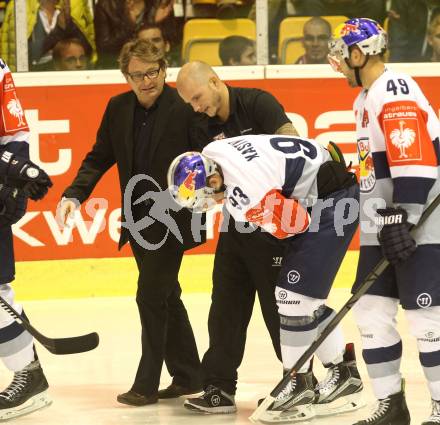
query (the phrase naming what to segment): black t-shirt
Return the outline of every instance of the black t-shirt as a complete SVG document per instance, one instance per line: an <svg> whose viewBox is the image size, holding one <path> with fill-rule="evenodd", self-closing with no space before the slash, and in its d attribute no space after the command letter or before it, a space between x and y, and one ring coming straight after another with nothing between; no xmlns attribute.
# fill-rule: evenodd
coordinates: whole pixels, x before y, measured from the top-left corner
<svg viewBox="0 0 440 425"><path fill-rule="evenodd" d="M227 120L223 122L216 117L209 118L207 124L207 130L210 141L220 139L252 134L274 134L283 125L290 122L281 104L277 101L275 97L269 93L256 88L238 88L228 86L230 105L230 114ZM255 241L255 234L259 239L261 234L260 230L252 233L240 233L240 239L244 239L250 241ZM228 233L235 236L239 234L235 226L235 221L231 216L228 221ZM265 237L266 242L279 243L275 238L269 237ZM225 210L224 214L229 214Z"/></svg>
<svg viewBox="0 0 440 425"><path fill-rule="evenodd" d="M240 136L246 134L274 134L278 128L285 124L290 122L281 105L270 93L254 88L237 88L228 86L230 105L230 114L227 120L223 122L216 117L209 118L208 123L208 135L211 140Z"/></svg>

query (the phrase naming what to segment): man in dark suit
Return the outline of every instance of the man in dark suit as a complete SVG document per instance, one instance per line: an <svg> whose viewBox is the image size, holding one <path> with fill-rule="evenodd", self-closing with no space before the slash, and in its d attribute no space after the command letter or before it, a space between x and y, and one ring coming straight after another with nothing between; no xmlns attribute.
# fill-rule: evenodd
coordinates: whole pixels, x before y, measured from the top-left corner
<svg viewBox="0 0 440 425"><path fill-rule="evenodd" d="M166 175L169 164L179 154L189 150L200 150L192 131L201 119L180 98L176 90L165 84L166 63L162 51L146 40L135 40L124 45L119 58L120 68L132 90L110 99L97 134L97 140L91 151L87 154L73 182L64 192L58 213L61 220L64 224L78 205L86 200L103 174L115 163L118 168L122 199L122 226L119 249L129 240L139 271L138 288L136 297L142 326L142 355L134 383L129 391L118 396L118 402L136 406L156 403L159 398L168 398L196 392L201 388L199 373L200 363L194 336L186 310L180 298L181 290L178 280L178 273L184 251L197 245L191 231L191 216L187 210L175 211L158 215L153 213L158 204L152 198L167 202L168 192L159 192L157 185L163 190L167 188ZM174 382L166 389L158 392L162 365L164 360ZM134 205L143 194L149 194L151 198ZM136 226L142 218L145 224L141 230L137 230Z"/></svg>

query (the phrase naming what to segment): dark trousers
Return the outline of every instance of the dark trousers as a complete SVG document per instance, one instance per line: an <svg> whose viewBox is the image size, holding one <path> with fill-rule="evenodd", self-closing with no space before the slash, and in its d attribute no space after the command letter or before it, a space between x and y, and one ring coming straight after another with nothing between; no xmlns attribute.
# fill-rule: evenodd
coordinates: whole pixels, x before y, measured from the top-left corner
<svg viewBox="0 0 440 425"><path fill-rule="evenodd" d="M5 227L0 227L0 284L8 283L14 280L15 274L15 266L13 244L13 240L12 229L10 225Z"/></svg>
<svg viewBox="0 0 440 425"><path fill-rule="evenodd" d="M221 233L215 256L213 276L213 283L212 302L209 315L208 325L210 342L209 347L202 360L202 372L204 389L211 384L216 386L230 394L235 394L237 381L237 370L241 363L245 347L247 329L252 313L256 292L258 295L262 312L277 357L281 360L280 339L280 328L278 312L275 300L274 292L284 250L284 245L276 240L270 240L271 236L263 236L256 231L251 234L241 234L231 225L228 232Z"/></svg>
<svg viewBox="0 0 440 425"><path fill-rule="evenodd" d="M181 298L181 289L178 280L178 274L183 254L182 248L174 238L170 236L162 247L153 251L146 250L130 239L130 241L139 271L138 287L136 299L139 311L142 329L142 353L132 390L140 394L147 395L155 394L159 386L162 366L164 361L174 383L180 385L196 389L201 388L200 375L200 363L195 340L187 312Z"/></svg>

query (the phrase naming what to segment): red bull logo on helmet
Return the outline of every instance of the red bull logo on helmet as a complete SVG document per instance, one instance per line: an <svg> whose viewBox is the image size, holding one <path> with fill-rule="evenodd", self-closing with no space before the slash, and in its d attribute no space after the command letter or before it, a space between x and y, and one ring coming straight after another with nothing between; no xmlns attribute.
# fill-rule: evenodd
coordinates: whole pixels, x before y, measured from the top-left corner
<svg viewBox="0 0 440 425"><path fill-rule="evenodd" d="M194 197L196 191L195 186L195 179L197 175L197 171L192 171L187 168L184 170L187 172L187 176L179 186L178 189L178 196L182 199L190 199Z"/></svg>
<svg viewBox="0 0 440 425"><path fill-rule="evenodd" d="M357 23L345 23L340 30L340 36L343 37L352 33L360 33L359 24Z"/></svg>

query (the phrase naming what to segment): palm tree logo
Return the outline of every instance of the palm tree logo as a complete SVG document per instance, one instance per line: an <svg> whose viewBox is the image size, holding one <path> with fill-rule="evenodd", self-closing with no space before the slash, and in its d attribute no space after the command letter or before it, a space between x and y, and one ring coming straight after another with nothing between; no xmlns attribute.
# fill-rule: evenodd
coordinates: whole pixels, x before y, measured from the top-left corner
<svg viewBox="0 0 440 425"><path fill-rule="evenodd" d="M405 151L414 143L416 136L416 132L412 129L408 128L404 128L405 122L401 120L399 123L399 129L394 129L390 134L391 141L393 145L399 149L400 153L399 158L409 158Z"/></svg>
<svg viewBox="0 0 440 425"><path fill-rule="evenodd" d="M24 113L19 100L15 98L12 98L7 104L7 108L9 111L11 115L18 119L18 126L26 126L26 122L24 120Z"/></svg>

